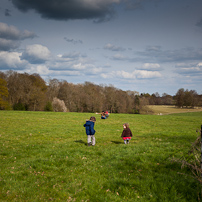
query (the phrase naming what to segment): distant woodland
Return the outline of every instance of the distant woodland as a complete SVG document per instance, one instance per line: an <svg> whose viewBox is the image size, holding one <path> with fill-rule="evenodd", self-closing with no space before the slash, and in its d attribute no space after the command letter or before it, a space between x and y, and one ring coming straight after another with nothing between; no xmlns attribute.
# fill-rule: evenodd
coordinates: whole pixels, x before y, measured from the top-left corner
<svg viewBox="0 0 202 202"><path fill-rule="evenodd" d="M111 85L96 85L87 81L83 84L72 84L64 80L50 79L46 81L41 78L39 74L18 73L14 71L8 71L6 72L0 72L0 110L16 110L39 111L73 112L100 112L103 110L107 110L112 113L132 113L134 114L143 113L148 110L147 105L174 105L181 108L186 107L193 108L197 106L202 106L202 95L197 94L196 90L186 90L182 88L178 90L176 88L176 94L173 96L163 93L161 97L158 92L152 94L146 93L140 93L138 91L125 91L118 89Z"/></svg>

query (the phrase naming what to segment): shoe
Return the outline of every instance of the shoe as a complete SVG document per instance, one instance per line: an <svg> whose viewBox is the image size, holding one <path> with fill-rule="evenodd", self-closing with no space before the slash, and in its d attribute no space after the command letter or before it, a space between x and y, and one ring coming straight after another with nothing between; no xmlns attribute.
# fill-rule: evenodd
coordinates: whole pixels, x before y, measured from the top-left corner
<svg viewBox="0 0 202 202"><path fill-rule="evenodd" d="M91 143L88 143L88 146L91 146Z"/></svg>

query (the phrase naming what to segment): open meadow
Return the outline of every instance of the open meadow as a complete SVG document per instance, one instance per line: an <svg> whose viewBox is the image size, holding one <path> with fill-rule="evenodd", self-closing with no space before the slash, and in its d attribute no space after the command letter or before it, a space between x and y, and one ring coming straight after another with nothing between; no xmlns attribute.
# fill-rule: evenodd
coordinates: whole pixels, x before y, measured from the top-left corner
<svg viewBox="0 0 202 202"><path fill-rule="evenodd" d="M185 108L179 108L173 105L148 105L148 108L152 110L153 112L153 114L158 115L166 115L176 113L181 113L196 112L202 112L202 107L189 108L183 107Z"/></svg>
<svg viewBox="0 0 202 202"><path fill-rule="evenodd" d="M88 113L66 113L44 112L6 111L0 111L0 201L23 201L30 202L41 201L112 202L145 202L149 201L158 202L170 202L175 201L186 202L198 201L201 191L201 187L199 183L191 177L179 173L191 175L191 171L187 168L181 169L181 165L170 160L174 157L176 158L187 157L191 145L197 137L196 129L200 129L202 122L202 112L193 112L160 116L156 115L113 114L106 120L101 120L99 115ZM87 137L83 125L93 114L97 119L95 125L96 135L96 145L87 147ZM129 145L124 145L121 135L123 129L121 124L128 122L133 133L133 137Z"/></svg>

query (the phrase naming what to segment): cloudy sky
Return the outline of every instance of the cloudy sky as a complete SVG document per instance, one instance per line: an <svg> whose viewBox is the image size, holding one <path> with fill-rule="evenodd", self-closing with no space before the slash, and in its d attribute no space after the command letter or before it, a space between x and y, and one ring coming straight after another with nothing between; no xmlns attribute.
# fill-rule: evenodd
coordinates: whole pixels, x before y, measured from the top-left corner
<svg viewBox="0 0 202 202"><path fill-rule="evenodd" d="M158 92L161 96L163 92L174 96L178 89L182 88L190 90L195 90L202 95L202 0L56 0L0 0L0 71L12 70L23 73L26 72L30 74L39 73L43 79L55 78L76 84L88 81L97 84L112 85L117 88L124 90L133 90L143 93L153 93Z"/></svg>

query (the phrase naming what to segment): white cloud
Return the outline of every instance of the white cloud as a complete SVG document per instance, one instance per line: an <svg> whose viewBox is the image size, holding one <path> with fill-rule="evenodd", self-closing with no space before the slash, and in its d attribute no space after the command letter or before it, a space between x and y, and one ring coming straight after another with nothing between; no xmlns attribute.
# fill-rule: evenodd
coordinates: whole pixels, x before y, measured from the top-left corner
<svg viewBox="0 0 202 202"><path fill-rule="evenodd" d="M24 69L27 63L27 62L20 59L21 55L21 53L15 52L11 52L1 51L0 54L0 69L12 69L10 68L19 69Z"/></svg>
<svg viewBox="0 0 202 202"><path fill-rule="evenodd" d="M145 63L142 65L142 69L149 70L159 70L160 69L160 65L157 63Z"/></svg>
<svg viewBox="0 0 202 202"><path fill-rule="evenodd" d="M51 59L51 54L48 48L39 44L33 44L35 45L30 45L26 47L26 49L22 55L22 59L24 59L28 61L33 64L38 64L46 62L46 61Z"/></svg>
<svg viewBox="0 0 202 202"><path fill-rule="evenodd" d="M87 67L86 66L80 63L78 64L76 64L72 66L74 70L83 70Z"/></svg>
<svg viewBox="0 0 202 202"><path fill-rule="evenodd" d="M159 72L155 71L138 70L136 70L132 72L120 71L114 71L110 73L106 74L102 74L100 75L104 78L117 78L115 77L126 79L148 79L162 77L162 76Z"/></svg>
<svg viewBox="0 0 202 202"><path fill-rule="evenodd" d="M113 51L124 51L125 49L121 47L116 46L109 43L105 45L104 48L105 49Z"/></svg>
<svg viewBox="0 0 202 202"><path fill-rule="evenodd" d="M117 54L113 56L113 59L116 60L125 60L129 59L121 54Z"/></svg>
<svg viewBox="0 0 202 202"><path fill-rule="evenodd" d="M202 67L202 62L201 62L197 64L198 67Z"/></svg>
<svg viewBox="0 0 202 202"><path fill-rule="evenodd" d="M46 65L28 65L26 71L27 73L32 74L36 73L42 75L42 76L47 75L49 75L51 72Z"/></svg>

